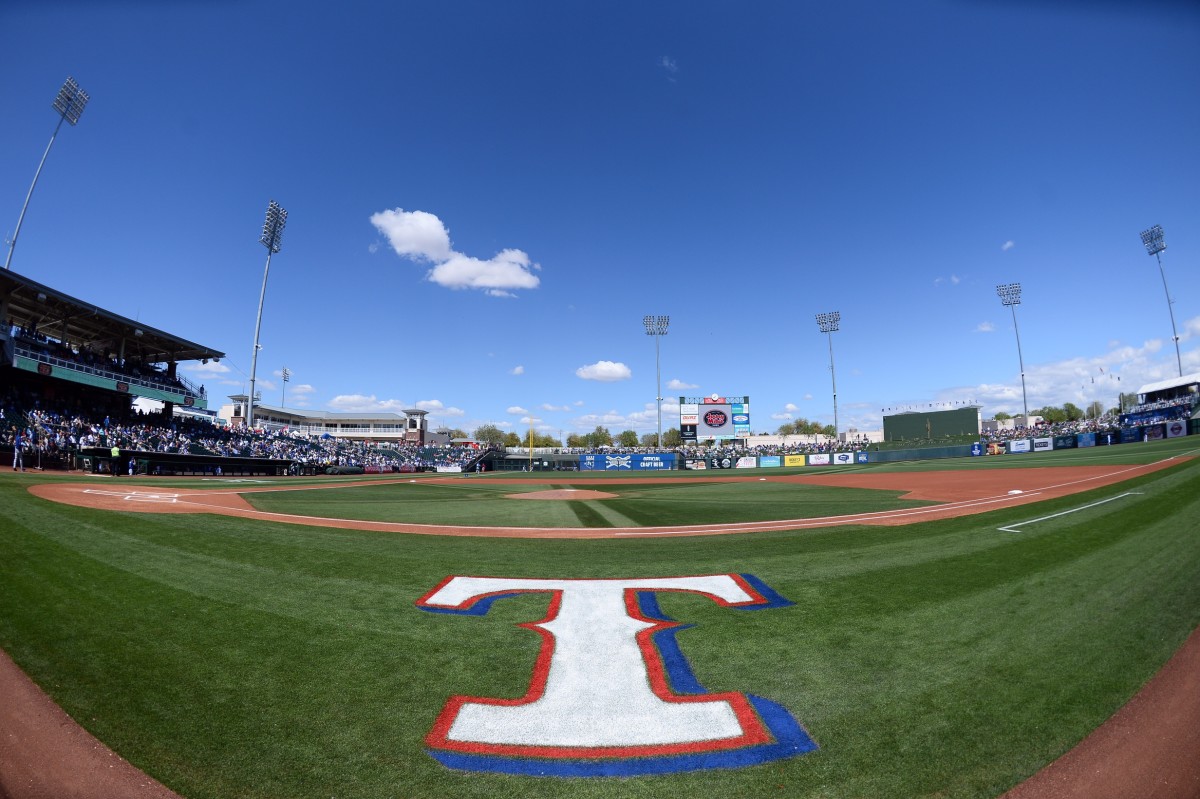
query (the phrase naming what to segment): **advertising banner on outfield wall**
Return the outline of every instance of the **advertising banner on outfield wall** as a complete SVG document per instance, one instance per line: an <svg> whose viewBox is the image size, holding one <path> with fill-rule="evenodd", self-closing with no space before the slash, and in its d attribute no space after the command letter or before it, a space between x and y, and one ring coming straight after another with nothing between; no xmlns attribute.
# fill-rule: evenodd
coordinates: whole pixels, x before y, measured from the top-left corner
<svg viewBox="0 0 1200 799"><path fill-rule="evenodd" d="M1138 442L1143 440L1143 428L1139 427L1127 427L1120 430L1121 443L1129 443Z"/></svg>
<svg viewBox="0 0 1200 799"><path fill-rule="evenodd" d="M1021 439L1019 440L1010 440L1008 443L1008 453L1027 453L1031 451L1031 442L1026 439Z"/></svg>
<svg viewBox="0 0 1200 799"><path fill-rule="evenodd" d="M1076 438L1074 434L1066 434L1062 435L1054 436L1053 443L1054 449L1061 449L1076 448Z"/></svg>
<svg viewBox="0 0 1200 799"><path fill-rule="evenodd" d="M692 470L707 470L707 460L700 458L687 458L684 463L685 469Z"/></svg>
<svg viewBox="0 0 1200 799"><path fill-rule="evenodd" d="M860 464L865 464L869 462L869 454L866 452L856 452L855 454L856 462Z"/></svg>
<svg viewBox="0 0 1200 799"><path fill-rule="evenodd" d="M743 456L738 458L735 467L740 469L745 468L756 468L757 464L757 458L754 456Z"/></svg>
<svg viewBox="0 0 1200 799"><path fill-rule="evenodd" d="M765 468L780 467L782 463L781 457L776 455L777 456L761 456L759 459L759 466Z"/></svg>
<svg viewBox="0 0 1200 799"><path fill-rule="evenodd" d="M1186 423L1180 420L1175 420L1166 423L1166 438L1172 438L1187 435L1187 427Z"/></svg>
<svg viewBox="0 0 1200 799"><path fill-rule="evenodd" d="M1087 447L1094 447L1096 444L1096 434L1092 432L1085 433L1079 433L1076 437L1078 447L1082 448Z"/></svg>
<svg viewBox="0 0 1200 799"><path fill-rule="evenodd" d="M835 465L852 465L854 462L854 453L850 452L837 452L832 454L832 463Z"/></svg>
<svg viewBox="0 0 1200 799"><path fill-rule="evenodd" d="M784 455L784 467L792 467L805 466L806 464L805 456L801 454L802 455Z"/></svg>
<svg viewBox="0 0 1200 799"><path fill-rule="evenodd" d="M830 465L830 455L827 453L815 453L808 455L808 465L812 466L819 465Z"/></svg>
<svg viewBox="0 0 1200 799"><path fill-rule="evenodd" d="M1054 442L1053 437L1048 437L1046 438L1037 438L1033 439L1033 444L1032 449L1036 452L1052 451Z"/></svg>
<svg viewBox="0 0 1200 799"><path fill-rule="evenodd" d="M579 469L583 471L661 470L675 469L676 453L658 453L656 454L585 454L580 456Z"/></svg>

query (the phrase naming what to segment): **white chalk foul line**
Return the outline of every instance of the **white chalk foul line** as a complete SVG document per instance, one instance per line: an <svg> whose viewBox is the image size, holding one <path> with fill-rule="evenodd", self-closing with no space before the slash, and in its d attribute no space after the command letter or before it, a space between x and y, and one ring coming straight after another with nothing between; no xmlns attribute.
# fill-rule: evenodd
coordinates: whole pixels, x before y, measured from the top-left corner
<svg viewBox="0 0 1200 799"><path fill-rule="evenodd" d="M1142 494L1144 492L1127 492L1115 496L1079 507L1042 517L1017 523L1003 527L997 528L999 531L1016 533L1020 531L1017 528L1027 525L1033 524L1095 507L1117 500L1128 497Z"/></svg>

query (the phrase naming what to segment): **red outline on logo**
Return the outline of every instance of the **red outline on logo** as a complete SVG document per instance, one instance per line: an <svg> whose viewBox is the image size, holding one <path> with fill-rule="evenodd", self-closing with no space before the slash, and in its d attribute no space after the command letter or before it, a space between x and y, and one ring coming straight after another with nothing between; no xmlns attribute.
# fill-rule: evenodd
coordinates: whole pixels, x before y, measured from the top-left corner
<svg viewBox="0 0 1200 799"><path fill-rule="evenodd" d="M490 597L534 593L550 593L551 597L547 614L543 620L516 625L537 632L542 637L542 646L535 663L529 689L522 698L508 699L455 695L450 697L425 739L427 745L437 749L470 753L551 758L609 757L618 758L696 753L734 749L771 742L774 738L744 694L737 692L678 695L670 692L662 659L652 640L653 633L678 626L678 622L645 618L638 608L635 594L649 588L626 588L625 593L626 611L632 618L655 625L639 632L636 636L653 693L665 702L676 703L725 701L731 706L744 734L736 737L674 744L623 746L541 746L454 741L446 736L463 705L470 703L498 706L519 706L536 702L544 693L554 649L554 635L536 625L552 621L557 615L561 602L561 590L509 589L476 595L456 606L434 605L426 601L457 576L450 575L419 600L418 605L450 609L466 609ZM690 593L709 597L723 607L763 605L768 601L738 574L702 575L729 577L752 599L745 602L731 602L703 591L679 589L652 589L659 593ZM599 578L627 582L628 578ZM641 578L649 581L668 578Z"/></svg>

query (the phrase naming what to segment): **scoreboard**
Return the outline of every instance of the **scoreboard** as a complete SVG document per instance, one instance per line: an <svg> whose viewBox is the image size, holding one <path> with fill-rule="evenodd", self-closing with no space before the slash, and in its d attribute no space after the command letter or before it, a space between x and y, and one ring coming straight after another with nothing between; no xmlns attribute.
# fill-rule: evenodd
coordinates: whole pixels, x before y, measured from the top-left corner
<svg viewBox="0 0 1200 799"><path fill-rule="evenodd" d="M691 442L747 438L750 434L750 402L748 396L725 396L714 394L704 397L680 397L680 432L682 442Z"/></svg>

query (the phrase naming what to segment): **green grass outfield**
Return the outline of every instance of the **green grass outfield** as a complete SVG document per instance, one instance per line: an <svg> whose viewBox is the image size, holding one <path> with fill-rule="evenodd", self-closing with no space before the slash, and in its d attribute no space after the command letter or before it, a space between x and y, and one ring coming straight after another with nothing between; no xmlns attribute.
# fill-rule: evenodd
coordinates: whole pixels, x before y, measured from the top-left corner
<svg viewBox="0 0 1200 799"><path fill-rule="evenodd" d="M410 536L251 521L228 516L143 514L74 508L34 498L24 491L31 483L79 477L6 473L0 483L0 645L78 721L125 757L186 797L684 797L995 797L1074 745L1137 691L1200 622L1200 458L1132 481L1042 503L904 527L849 527L729 536L583 541ZM815 753L743 769L636 778L561 779L470 774L446 769L424 752L423 740L451 693L513 698L525 694L541 639L516 625L545 617L546 597L528 594L496 602L485 617L426 614L413 604L450 574L560 578L684 575L752 573L796 605L741 614L688 594L661 594L665 613L692 626L677 637L699 681L711 691L739 691L768 698L786 707L821 746ZM888 471L919 468L966 469L1103 462L1146 463L1198 450L1196 438L1058 453L865 467ZM696 483L665 494L649 484L628 503L652 503L658 525L675 497L675 524L707 489ZM339 490L280 494L272 498L328 516ZM854 492L854 498L823 497L811 504L898 503L893 492ZM394 513L408 499L381 485L346 492L380 491L375 512ZM455 512L466 503L453 496L411 503ZM754 509L734 493L702 502ZM542 505L482 497L476 507ZM153 481L154 486L229 485L182 479ZM1081 508L1007 533L999 528ZM108 479L111 486L150 481Z"/></svg>

